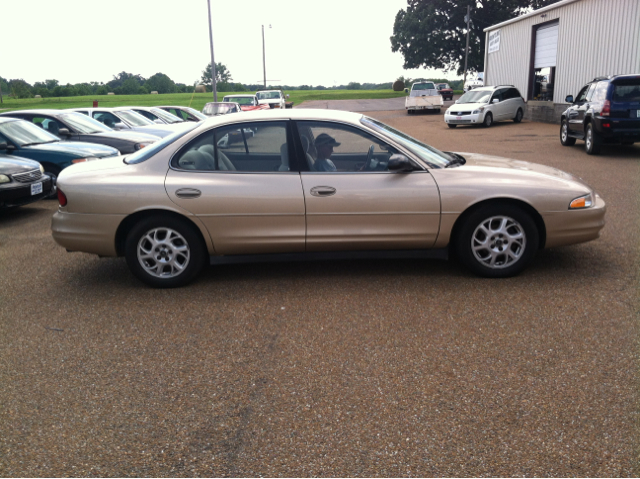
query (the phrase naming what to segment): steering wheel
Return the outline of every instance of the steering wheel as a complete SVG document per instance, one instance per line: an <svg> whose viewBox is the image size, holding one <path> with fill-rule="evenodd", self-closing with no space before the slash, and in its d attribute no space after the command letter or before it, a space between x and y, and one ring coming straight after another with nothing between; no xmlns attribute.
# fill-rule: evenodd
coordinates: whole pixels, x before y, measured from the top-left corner
<svg viewBox="0 0 640 479"><path fill-rule="evenodd" d="M372 144L369 148L363 169L365 171L373 171L374 168L372 164L374 150L376 145Z"/></svg>

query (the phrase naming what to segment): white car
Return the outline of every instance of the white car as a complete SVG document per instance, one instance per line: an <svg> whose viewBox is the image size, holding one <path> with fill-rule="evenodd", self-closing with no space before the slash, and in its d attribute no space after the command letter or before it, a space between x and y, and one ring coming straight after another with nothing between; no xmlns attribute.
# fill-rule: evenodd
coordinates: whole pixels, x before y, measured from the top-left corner
<svg viewBox="0 0 640 479"><path fill-rule="evenodd" d="M505 85L482 87L469 91L463 95L450 107L446 111L444 117L445 122L451 129L459 125L482 125L489 128L494 122L504 120L513 120L516 124L522 120L525 109L525 102L518 90L512 86Z"/></svg>
<svg viewBox="0 0 640 479"><path fill-rule="evenodd" d="M272 108L279 108L284 109L286 106L285 96L282 91L280 90L267 90L263 91L260 91L255 94L258 99L259 104L265 104ZM288 98L287 94L286 98Z"/></svg>

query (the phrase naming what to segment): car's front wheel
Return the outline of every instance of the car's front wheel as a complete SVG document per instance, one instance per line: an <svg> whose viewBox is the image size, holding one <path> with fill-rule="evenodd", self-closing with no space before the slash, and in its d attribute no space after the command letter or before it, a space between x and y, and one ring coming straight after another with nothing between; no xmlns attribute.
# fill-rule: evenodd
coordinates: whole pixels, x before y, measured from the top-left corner
<svg viewBox="0 0 640 479"><path fill-rule="evenodd" d="M514 276L521 272L533 258L539 244L539 235L536 225L531 216L519 207L507 204L494 204L481 207L464 218L455 243L456 253L462 264L478 275L485 277L498 278Z"/></svg>
<svg viewBox="0 0 640 479"><path fill-rule="evenodd" d="M523 113L522 109L519 108L517 112L515 117L513 119L514 123L519 123L521 122L523 117Z"/></svg>
<svg viewBox="0 0 640 479"><path fill-rule="evenodd" d="M493 118L491 113L489 111L485 116L483 122L483 126L487 128L491 126L493 123Z"/></svg>
<svg viewBox="0 0 640 479"><path fill-rule="evenodd" d="M204 265L206 248L201 238L193 226L186 221L172 216L155 215L146 218L137 223L128 234L125 245L125 256L129 267L133 274L145 283L153 287L162 288L172 288L186 285L196 277Z"/></svg>
<svg viewBox="0 0 640 479"><path fill-rule="evenodd" d="M560 136L561 144L564 146L572 146L576 143L576 139L572 137L569 136L568 125L568 124L566 120L562 120L561 125L560 132Z"/></svg>
<svg viewBox="0 0 640 479"><path fill-rule="evenodd" d="M586 153L590 155L594 155L600 153L602 140L598 133L593 129L593 124L589 123L586 128L585 135L585 147Z"/></svg>

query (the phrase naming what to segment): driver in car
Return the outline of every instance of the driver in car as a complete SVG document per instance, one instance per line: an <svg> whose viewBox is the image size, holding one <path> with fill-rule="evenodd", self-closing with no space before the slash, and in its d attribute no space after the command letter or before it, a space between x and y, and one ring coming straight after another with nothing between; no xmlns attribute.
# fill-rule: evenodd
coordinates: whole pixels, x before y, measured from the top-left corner
<svg viewBox="0 0 640 479"><path fill-rule="evenodd" d="M322 133L316 138L314 143L317 151L317 157L314 163L314 170L319 171L332 172L338 170L330 158L333 153L334 146L340 146L340 143L336 141L333 137L325 133Z"/></svg>

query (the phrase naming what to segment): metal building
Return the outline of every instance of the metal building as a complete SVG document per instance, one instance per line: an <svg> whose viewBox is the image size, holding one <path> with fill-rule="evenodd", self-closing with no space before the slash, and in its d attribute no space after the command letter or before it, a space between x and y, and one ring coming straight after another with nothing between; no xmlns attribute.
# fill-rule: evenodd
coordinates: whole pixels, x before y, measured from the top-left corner
<svg viewBox="0 0 640 479"><path fill-rule="evenodd" d="M640 0L562 0L554 4L485 29L486 41L484 69L485 85L507 84L516 86L528 102L528 117L540 120L558 121L559 115L566 107L564 100L567 95L575 95L584 84L596 77L617 74L640 73Z"/></svg>

